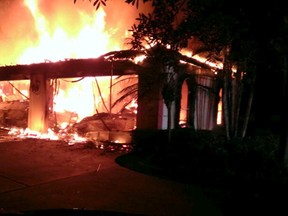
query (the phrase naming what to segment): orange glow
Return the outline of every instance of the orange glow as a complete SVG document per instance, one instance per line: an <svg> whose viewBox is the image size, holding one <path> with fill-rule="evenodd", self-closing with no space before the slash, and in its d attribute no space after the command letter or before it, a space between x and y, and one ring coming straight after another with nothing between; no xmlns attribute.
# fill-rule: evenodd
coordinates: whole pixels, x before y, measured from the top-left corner
<svg viewBox="0 0 288 216"><path fill-rule="evenodd" d="M209 61L205 58L200 56L201 55L194 55L191 51L187 50L182 50L181 52L182 54L187 56L191 58L193 58L197 60L210 66L215 69L222 69L223 67L223 66L222 62L217 62L217 63Z"/></svg>
<svg viewBox="0 0 288 216"><path fill-rule="evenodd" d="M54 1L23 0L23 4L19 5L15 3L15 11L19 11L19 14L25 12L23 19L28 19L29 28L21 30L21 35L28 35L29 41L22 37L20 38L22 51L13 56L20 56L16 59L8 59L19 64L27 64L45 62L54 62L71 58L95 58L110 51L115 51L126 48L125 46L124 39L127 35L126 25L134 19L135 13L131 11L132 7L120 7L128 13L127 16L121 12L121 17L113 18L115 11L110 6L104 9L111 8L114 13L110 15L110 21L118 23L107 27L106 22L106 12L100 7L96 12L91 4L78 3L76 7L72 2ZM110 107L112 102L116 99L116 91L119 91L118 87L114 87L110 90L111 78L97 78L101 91L101 98L96 86L95 81L96 77L86 77L77 83L73 83L73 78L60 81L62 86L58 89L54 89L53 106L49 108L54 112L61 130L68 126L81 120L85 117L94 115L96 111L101 112L112 111L103 107ZM17 94L17 97L24 100L29 98L29 80L25 90L21 85L14 88L23 91L22 95ZM44 136L28 129L17 132L21 135L36 137ZM1 92L2 101L11 101L15 98L14 94L6 94L6 92ZM115 3L114 6L120 6L122 3ZM112 110L117 113L117 107ZM58 11L58 7L63 9ZM21 83L27 81L18 81ZM110 93L114 94L111 97ZM128 6L125 2L124 5Z"/></svg>
<svg viewBox="0 0 288 216"><path fill-rule="evenodd" d="M53 62L73 58L96 58L101 55L110 51L122 50L129 47L124 43L129 31L126 30L131 27L139 13L135 8L124 2L119 2L107 3L107 7L96 9L89 2L79 1L73 5L73 1L55 0L51 1L47 0L22 0L20 1L11 3L11 9L8 7L0 11L0 19L5 22L0 23L1 34L0 47L1 45L0 55L4 57L0 59L0 65L19 64L27 64L45 62ZM71 82L80 78L60 79L61 85L54 89L53 96L53 104L49 109L54 113L60 127L64 134L66 133L65 128L69 127L72 123L78 122L85 117L91 116L98 112L107 112L107 110L118 97L117 92L123 88L123 85L114 86L110 89L111 81L110 77L86 77L78 82ZM25 100L29 103L29 89L30 81L20 80L15 85L14 80L10 82L16 86L10 92L4 92L8 85L10 90L10 86L6 82L5 87L0 86L0 93L2 101ZM47 134L43 134L32 130L31 129L10 129L12 134L22 137L58 139L60 135L55 133L49 128ZM137 104L134 100L127 108L136 111ZM82 140L77 134L70 136L68 140ZM115 113L119 112L120 107L115 106L111 111ZM101 97L95 82L97 78L101 91ZM109 13L109 17L106 17L106 13ZM137 59L137 61L143 59L144 57ZM114 83L114 76L111 83ZM16 91L17 88L21 93Z"/></svg>
<svg viewBox="0 0 288 216"><path fill-rule="evenodd" d="M68 34L63 27L57 25L54 29L49 28L49 23L45 16L41 12L38 7L39 0L25 0L25 4L29 10L33 17L35 25L35 29L39 37L38 43L34 46L27 48L18 61L21 64L25 64L43 62L47 61L52 62L69 58L82 58L97 57L102 54L111 50L120 50L121 47L119 41L111 41L109 34L105 29L105 20L106 12L100 7L95 14L90 15L82 13L81 18L86 21L79 31L73 34Z"/></svg>
<svg viewBox="0 0 288 216"><path fill-rule="evenodd" d="M20 138L35 138L44 139L55 140L59 140L59 137L50 129L48 129L48 132L44 134L37 131L33 131L27 128L25 129L11 128L9 132L10 135L18 136Z"/></svg>
<svg viewBox="0 0 288 216"><path fill-rule="evenodd" d="M54 97L54 103L53 110L56 112L62 112L62 113L66 111L74 112L78 114L78 118L77 121L82 119L85 117L95 114L95 105L93 91L94 93L94 78L90 77L87 77L73 85L72 82L70 85L68 84L62 88L60 88L58 93Z"/></svg>
<svg viewBox="0 0 288 216"><path fill-rule="evenodd" d="M186 81L184 81L182 85L181 94L181 102L180 117L179 124L183 127L187 126L187 122L188 118L187 120L189 114L188 113L188 86Z"/></svg>
<svg viewBox="0 0 288 216"><path fill-rule="evenodd" d="M121 79L116 76L105 76L101 77L86 77L82 79L74 78L58 79L57 89L54 89L53 104L50 108L53 113L51 113L51 120L56 122L60 130L65 134L64 139L68 133L70 142L75 142L84 141L76 134L73 136L65 130L85 117L92 116L98 112L101 113L105 112L106 113L110 111L110 102L114 103L114 101L119 97L119 93L126 85L133 84L138 81L137 76L123 76ZM12 102L16 100L21 101L29 100L29 92L30 80L22 80L20 81L0 82L0 89L2 101ZM47 133L42 133L26 128L27 129L22 128L18 129L14 128L10 130L10 135L14 135L21 138L26 137L30 138L53 139L57 139L62 135L56 134L49 128ZM112 113L118 113L122 108L123 104L128 104L126 108L132 112L136 113L137 109L137 104L136 100L132 100L128 105L129 98L111 109ZM111 97L110 96L110 82L112 81ZM22 94L27 92L26 99ZM96 80L98 84L98 89L96 85ZM117 82L117 84L112 84Z"/></svg>
<svg viewBox="0 0 288 216"><path fill-rule="evenodd" d="M138 63L143 61L146 57L146 55L143 55L135 57L134 62L135 64L139 64Z"/></svg>
<svg viewBox="0 0 288 216"><path fill-rule="evenodd" d="M66 115L70 113L76 119L71 119L71 116L58 123L63 124L61 128L65 128L68 124L68 122L64 120L69 120L75 123L81 121L84 117L91 116L96 114L96 109L99 113L104 112L110 112L110 102L114 103L114 101L119 97L118 93L122 90L124 86L129 85L129 83L120 81L118 84L112 85L111 93L112 94L110 99L110 87L111 77L104 76L102 77L86 77L79 81L75 82L75 78L65 79L60 79L60 82L58 92L54 97L53 111L57 113L62 115L66 113ZM133 103L128 104L127 109L131 109L136 110L137 106L136 101L131 102ZM115 113L119 112L121 106L115 106L111 111ZM118 81L117 76L112 76L112 84L116 82L115 79ZM127 75L122 78L127 80ZM133 83L138 81L133 79ZM99 89L97 88L97 82ZM73 115L74 112L77 115Z"/></svg>
<svg viewBox="0 0 288 216"><path fill-rule="evenodd" d="M220 98L220 100L218 104L217 115L217 125L221 125L222 123L222 89L221 89L219 94Z"/></svg>
<svg viewBox="0 0 288 216"><path fill-rule="evenodd" d="M16 26L21 22L23 26L15 31L19 38L13 38L17 43L13 42L8 48L4 47L8 54L10 46L14 48L11 58L0 60L0 64L6 64L11 62L19 64L26 64L42 62L53 62L73 58L95 58L104 53L125 49L124 39L127 35L127 31L122 34L115 34L120 29L125 29L124 22L129 29L134 20L134 14L119 6L114 8L121 12L109 14L111 20L114 15L116 18L111 28L107 26L106 8L104 9L100 7L96 12L90 4L88 5L93 13L87 13L87 11L78 11L77 16L74 16L73 10L77 10L68 5L73 4L72 0L67 1L63 4L64 0L58 0L59 5L64 5L67 4L67 8L57 11L51 9L44 12L43 2L48 5L50 1L28 0L23 0L24 4L20 7L26 11L22 21L18 18ZM71 83L75 78L60 80L61 84L58 92L54 95L53 106L51 109L57 114L57 119L62 131L72 122L78 122L85 117L94 115L96 111L101 112L107 112L103 103L109 108L112 102L117 99L117 93L119 89L113 87L112 95L110 95L110 77L101 78L97 77L101 91L101 96L97 89L95 82L96 77L87 77L76 83ZM49 129L47 134L42 134L27 129L13 132L22 136L40 138L46 138L55 139L60 138L53 131ZM17 87L24 94L16 97L25 100L25 96L29 97L29 89L24 89ZM134 100L127 108L136 112L137 104ZM12 99L4 92L0 92L4 100ZM74 140L83 140L76 134L68 138ZM16 9L10 17L17 16L22 18ZM135 58L136 63L143 60L145 56ZM124 142L119 137L115 137L115 142ZM0 51L0 55L6 58L6 53ZM119 109L115 107L112 112L116 113ZM0 47L8 42L0 42ZM23 19L29 17L29 22ZM200 60L208 63L204 58ZM10 27L14 28L13 21ZM49 4L55 4L54 0ZM119 4L113 1L111 4ZM65 15L69 17L66 21ZM134 7L128 6L131 10ZM9 25L5 24L8 30ZM107 5L107 9L112 6ZM0 30L5 29L0 26ZM71 85L67 85L69 81Z"/></svg>

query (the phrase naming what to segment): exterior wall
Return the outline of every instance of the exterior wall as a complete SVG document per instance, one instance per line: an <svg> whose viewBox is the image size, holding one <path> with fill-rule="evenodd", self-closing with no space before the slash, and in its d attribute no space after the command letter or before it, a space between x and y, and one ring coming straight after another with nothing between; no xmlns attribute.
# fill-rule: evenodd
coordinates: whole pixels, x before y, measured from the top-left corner
<svg viewBox="0 0 288 216"><path fill-rule="evenodd" d="M143 75L139 75L138 84L138 98L137 119L137 129L158 129L159 125L159 116L162 116L163 112L161 109L163 102L162 102L160 85L150 85L147 89L147 81Z"/></svg>
<svg viewBox="0 0 288 216"><path fill-rule="evenodd" d="M162 95L162 86L161 82L165 83L161 74L160 76L160 71L155 67L154 71L146 72L151 74L149 75L138 75L138 98L137 121L137 129L168 129L168 110L164 102ZM173 129L175 124L175 111L176 109L175 104L175 100L171 105L171 112L170 125L171 129ZM166 70L167 76L174 76L172 72L168 70ZM174 77L173 78L176 83L176 78Z"/></svg>
<svg viewBox="0 0 288 216"><path fill-rule="evenodd" d="M216 124L216 120L215 116L218 115L215 113L216 99L215 94L210 90L214 88L215 82L215 77L204 74L201 74L201 70L200 73L196 75L196 81L197 85L195 95L195 103L188 103L188 96L191 92L195 92L190 88L194 88L194 86L189 86L185 81L185 87L182 92L182 96L183 100L181 106L181 110L185 111L185 115L186 121L191 118L188 114L193 115L194 112L194 122L186 122L187 127L193 123L195 130L213 130ZM161 85L151 85L148 92L142 98L141 95L138 99L137 122L137 129L167 129L168 111L163 99L161 95ZM146 82L144 77L139 76L139 83L138 87L140 93L142 88L144 88ZM175 119L173 118L175 110L175 102L173 103L171 113L172 111L171 125L173 129ZM193 111L191 114L190 110ZM194 107L189 107L192 105Z"/></svg>

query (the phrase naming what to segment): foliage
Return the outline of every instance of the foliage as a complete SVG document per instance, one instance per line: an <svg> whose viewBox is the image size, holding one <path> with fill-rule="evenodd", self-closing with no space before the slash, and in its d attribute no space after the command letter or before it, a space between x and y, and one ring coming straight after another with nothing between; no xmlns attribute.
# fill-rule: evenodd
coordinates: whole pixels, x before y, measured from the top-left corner
<svg viewBox="0 0 288 216"><path fill-rule="evenodd" d="M112 86L116 86L118 84L122 82L125 82L129 84L127 85L118 92L119 97L115 100L111 107L112 108L119 104L120 104L123 102L125 102L120 110L124 110L126 106L130 104L134 101L137 102L138 98L138 87L137 78L135 77L122 78L122 76L118 76L117 78L116 76L116 82L114 82Z"/></svg>
<svg viewBox="0 0 288 216"><path fill-rule="evenodd" d="M231 178L238 178L244 180L253 180L250 178L261 178L262 181L267 181L272 180L281 174L282 167L277 160L277 153L279 146L279 135L268 134L250 137L243 139L234 138L233 140L227 141L224 134L221 132L203 131L195 131L187 128L185 129L174 129L172 133L172 142L173 146L171 154L178 155L177 160L172 162L175 164L183 162L186 163L186 172L195 172L199 171L201 175L206 171L201 169L206 166L206 170L216 175L218 174L225 175L229 174ZM160 130L135 130L133 137L133 142L135 151L145 152L151 154L156 154L159 160L161 154L166 154L165 147L165 138L167 132ZM167 160L166 165L170 163Z"/></svg>
<svg viewBox="0 0 288 216"><path fill-rule="evenodd" d="M135 131L134 136L134 145L136 145L132 153L133 161L138 163L126 162L126 166L138 171L148 174L155 175L194 185L201 186L206 195L218 205L223 211L223 215L243 215L246 211L265 212L267 209L275 211L276 206L281 207L285 203L281 201L282 195L287 196L288 184L287 186L288 173L277 160L277 151L279 147L279 136L269 133L259 135L243 139L234 139L230 141L226 140L225 136L221 131L216 133L209 131L193 131L189 129L179 129L173 130L172 137L173 149L167 153L165 142L165 131L146 130L144 131Z"/></svg>
<svg viewBox="0 0 288 216"><path fill-rule="evenodd" d="M240 134L244 137L250 114L254 93L255 83L262 82L261 77L265 76L269 77L272 72L274 76L280 76L284 78L284 92L274 92L277 94L285 97L285 101L288 95L286 86L287 80L287 28L288 18L286 7L284 1L276 0L272 3L263 1L257 1L253 3L259 6L257 10L251 6L251 2L244 1L212 0L143 0L142 2L151 2L154 9L152 13L146 14L140 13L136 24L131 27L132 39L130 42L134 49L141 49L149 45L159 44L165 46L169 45L172 50L178 50L187 46L189 40L196 38L201 41L201 46L197 46L193 53L208 52L207 59L219 59L223 61L224 67L222 79L223 87L223 104L227 137L229 139L237 136L238 124L238 119L243 119L243 130ZM287 125L286 110L283 110L283 119L285 126L282 133L283 139L283 149L288 149L287 134ZM277 86L268 79L263 84L264 87L270 86L272 91ZM232 75L239 78L245 75L246 79L238 79L236 86L233 90ZM126 0L126 3L138 6L140 0ZM236 73L232 73L232 65L235 65L238 69ZM242 100L243 91L249 99ZM245 110L240 118L240 107ZM165 86L166 90L170 91L172 88ZM168 102L174 99L166 97ZM258 117L257 109L254 114ZM242 104L245 100L248 104ZM101 2L98 0L94 2Z"/></svg>
<svg viewBox="0 0 288 216"><path fill-rule="evenodd" d="M191 36L186 34L186 30L179 25L178 19L182 19L180 16L181 11L186 1L153 1L153 12L148 14L140 13L138 18L136 20L137 24L134 24L130 30L132 33L132 37L131 44L133 49L142 49L148 46L160 44L163 46L169 46L171 50L178 50L182 48L187 46L187 42L190 37Z"/></svg>
<svg viewBox="0 0 288 216"><path fill-rule="evenodd" d="M96 10L98 10L100 6L106 6L106 1L108 0L94 0L93 4L93 8L94 6ZM78 0L74 0L74 5L77 1ZM89 0L90 2L92 1L90 0Z"/></svg>
<svg viewBox="0 0 288 216"><path fill-rule="evenodd" d="M137 9L139 6L139 0L125 0L126 3L131 4L134 6L135 5ZM151 0L142 0L143 3L145 3Z"/></svg>

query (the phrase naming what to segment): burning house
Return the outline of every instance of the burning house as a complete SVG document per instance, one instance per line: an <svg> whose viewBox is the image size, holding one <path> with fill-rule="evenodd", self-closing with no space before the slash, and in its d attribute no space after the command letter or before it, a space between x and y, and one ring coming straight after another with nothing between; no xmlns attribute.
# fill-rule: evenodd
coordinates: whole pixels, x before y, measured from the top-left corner
<svg viewBox="0 0 288 216"><path fill-rule="evenodd" d="M2 99L1 120L2 126L30 128L29 130L45 133L52 128L54 132L66 128L72 128L83 135L99 133L101 131L127 132L136 129L167 129L167 111L161 95L161 85L150 85L151 92L137 100L137 109L135 109L135 98L126 97L118 107L112 106L119 97L118 93L129 85L138 85L137 92L142 92L143 84L148 82L143 74L144 66L140 63L135 63L135 59L143 55L142 52L127 50L108 53L95 59L72 59L63 61L7 66L0 67L0 81L6 81L8 87L2 84ZM193 124L196 129L213 129L215 116L215 96L211 96L207 90L202 90L205 86L212 89L214 82L213 72L211 67L194 59L183 56L182 64L185 65L184 77L181 89L181 109L178 123L184 122L187 126ZM90 83L81 83L82 87L75 90L66 86L66 92L74 103L74 111L72 105L61 94L59 90L59 80L77 83L86 78L91 78ZM197 91L193 111L194 118L193 122L189 122L189 109L192 109L188 93L195 84L188 80L193 76L200 87ZM100 87L98 79L106 77L106 85ZM68 106L63 111L59 109L61 103ZM11 83L17 80L21 82L17 87ZM92 83L97 84L97 88L92 88ZM81 98L88 100L89 104L85 103ZM13 100L4 99L10 97L17 99ZM84 110L84 115L80 112ZM103 97L105 87L105 96Z"/></svg>
<svg viewBox="0 0 288 216"><path fill-rule="evenodd" d="M51 131L59 138L76 133L86 138L96 140L107 140L121 142L130 142L129 132L135 129L167 129L167 110L161 94L161 87L152 76L152 80L156 85L149 85L149 92L145 96L141 95L147 85L147 77L144 73L146 65L138 59L143 57L143 53L109 45L109 33L105 32L105 13L102 9L94 16L80 15L81 19L90 18L82 21L87 26L78 27L81 31L77 34L77 40L70 37L67 32L72 30L58 27L63 22L63 18L55 20L56 26L48 23L43 7L41 12L41 5L37 5L37 1L31 1L25 0L21 8L27 8L33 21L35 30L34 34L38 35L38 44L32 48L28 46L14 64L0 66L0 87L2 99L0 103L0 126L11 129L15 127L19 130L26 130L46 134ZM181 70L183 75L179 84L181 95L176 102L180 105L174 109L180 114L174 118L174 125L180 124L183 128L192 126L196 129L210 130L214 128L218 105L217 96L212 94L207 89L214 88L216 68L193 58L180 54ZM120 94L128 86L136 86L136 90L130 96L124 97ZM109 52L103 50L118 50ZM157 68L152 72L157 74Z"/></svg>
<svg viewBox="0 0 288 216"><path fill-rule="evenodd" d="M113 86L113 79L120 75L126 79L126 77L134 77L134 82L137 81L134 75L137 69L137 65L128 60L121 60L113 61L103 56L95 59L73 59L51 63L51 62L32 64L7 66L1 67L2 95L2 105L1 114L3 127L17 127L28 128L32 131L36 131L42 133L47 133L48 129L57 127L61 128L78 122L84 118L96 114L99 116L104 113L114 114L114 124L107 126L110 123L102 121L102 125L98 126L98 130L103 130L104 125L106 130L124 131L135 127L134 117L131 121L133 122L127 127L122 124L122 128L117 128L116 119L117 115L122 107L122 105L112 108L112 98L113 92L119 91L122 87L122 83ZM87 127L79 124L77 129L83 132L91 132ZM70 86L66 83L60 89L60 81L65 82L70 82ZM68 101L63 94L66 94L74 104ZM77 83L79 87L71 87L71 83ZM127 103L126 107L130 105L132 103ZM60 109L64 104L64 109ZM94 125L90 123L90 127Z"/></svg>

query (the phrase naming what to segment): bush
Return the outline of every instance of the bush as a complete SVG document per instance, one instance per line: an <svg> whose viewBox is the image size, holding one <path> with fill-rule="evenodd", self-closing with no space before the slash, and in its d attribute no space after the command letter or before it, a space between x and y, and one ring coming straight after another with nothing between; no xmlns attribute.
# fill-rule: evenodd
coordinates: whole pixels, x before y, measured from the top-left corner
<svg viewBox="0 0 288 216"><path fill-rule="evenodd" d="M277 154L279 147L279 136L271 133L264 133L243 139L235 139L228 141L223 133L210 131L195 131L187 128L173 130L171 136L171 151L167 151L168 133L164 130L139 130L134 132L132 138L137 153L141 153L141 164L147 164L146 170L154 175L157 173L162 176L182 181L200 186L208 197L216 203L223 211L223 215L245 215L247 211L260 213L266 213L270 210L273 211L284 205L282 196L287 198L288 190L288 175L286 170L278 163ZM138 171L144 168L139 167Z"/></svg>
<svg viewBox="0 0 288 216"><path fill-rule="evenodd" d="M167 167L175 166L175 170L179 167L187 173L193 173L225 176L231 178L241 179L247 181L268 181L278 179L283 174L283 170L277 161L277 153L279 146L279 136L271 134L261 134L261 136L248 137L244 139L235 139L228 141L223 133L218 133L211 131L195 131L186 127L185 129L172 129L171 140L172 151L167 151L168 133L166 130L135 130L132 136L132 139L135 151L141 152L144 154L149 154L152 161L157 165Z"/></svg>

